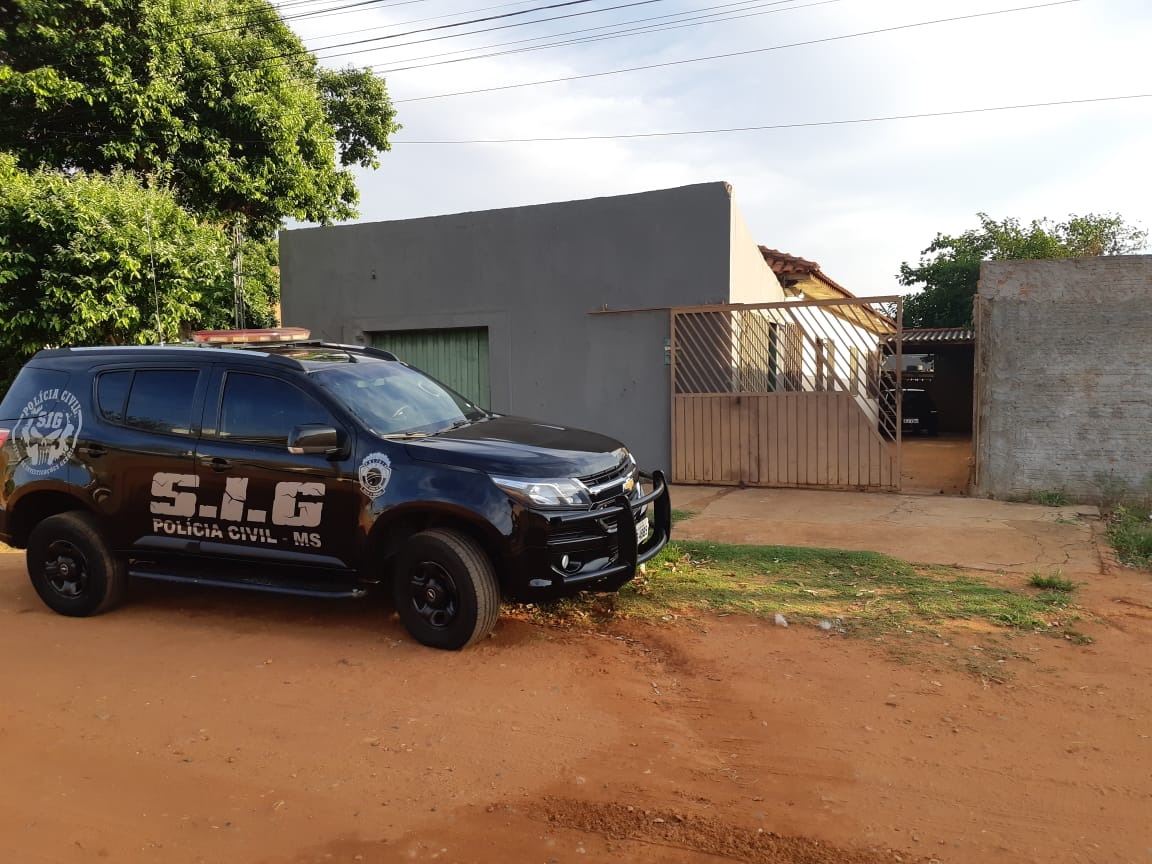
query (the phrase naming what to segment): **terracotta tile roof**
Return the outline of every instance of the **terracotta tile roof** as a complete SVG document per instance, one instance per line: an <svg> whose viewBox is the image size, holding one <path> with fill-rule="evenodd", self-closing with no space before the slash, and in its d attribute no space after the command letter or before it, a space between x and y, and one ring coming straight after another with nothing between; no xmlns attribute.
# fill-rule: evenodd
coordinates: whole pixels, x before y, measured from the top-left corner
<svg viewBox="0 0 1152 864"><path fill-rule="evenodd" d="M785 290L795 283L808 278L815 279L831 289L831 293L853 299L856 295L837 283L821 271L820 265L816 262L760 245L759 249L766 262L779 279Z"/></svg>
<svg viewBox="0 0 1152 864"><path fill-rule="evenodd" d="M758 247L767 263L776 275L788 278L801 278L819 271L819 263L773 249L762 246Z"/></svg>

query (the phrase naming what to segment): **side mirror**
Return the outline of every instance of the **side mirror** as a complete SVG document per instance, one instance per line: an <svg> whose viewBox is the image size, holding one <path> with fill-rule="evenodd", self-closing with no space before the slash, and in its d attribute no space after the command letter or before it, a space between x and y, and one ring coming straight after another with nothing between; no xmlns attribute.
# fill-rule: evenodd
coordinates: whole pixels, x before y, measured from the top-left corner
<svg viewBox="0 0 1152 864"><path fill-rule="evenodd" d="M340 453L342 449L339 431L332 426L314 425L304 425L293 428L288 438L288 452L298 455L313 454L332 456Z"/></svg>

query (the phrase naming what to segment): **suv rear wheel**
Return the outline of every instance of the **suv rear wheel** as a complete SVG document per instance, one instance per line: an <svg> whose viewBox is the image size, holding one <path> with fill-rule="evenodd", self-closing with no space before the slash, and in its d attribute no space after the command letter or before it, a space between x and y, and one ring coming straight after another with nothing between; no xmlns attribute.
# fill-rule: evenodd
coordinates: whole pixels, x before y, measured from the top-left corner
<svg viewBox="0 0 1152 864"><path fill-rule="evenodd" d="M28 571L33 587L46 605L59 614L75 617L91 616L112 608L122 600L127 580L125 563L110 554L92 516L85 512L73 511L48 517L35 526L29 538L26 557Z"/></svg>
<svg viewBox="0 0 1152 864"><path fill-rule="evenodd" d="M453 531L438 529L419 533L410 538L398 554L393 579L393 595L400 620L415 639L428 646L451 650L460 649L487 636L494 627L499 613L500 595L492 564L484 550L471 538Z"/></svg>

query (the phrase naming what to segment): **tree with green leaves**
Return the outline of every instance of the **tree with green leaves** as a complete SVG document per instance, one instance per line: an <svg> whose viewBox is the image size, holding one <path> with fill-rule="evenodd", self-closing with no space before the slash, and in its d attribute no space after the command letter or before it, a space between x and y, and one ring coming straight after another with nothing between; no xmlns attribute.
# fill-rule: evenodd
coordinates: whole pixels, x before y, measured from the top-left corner
<svg viewBox="0 0 1152 864"><path fill-rule="evenodd" d="M19 169L13 156L0 154L0 345L0 391L28 357L43 347L79 344L142 344L186 338L192 329L228 326L233 310L233 282L229 237L220 227L204 223L181 207L169 189L145 186L133 175L117 170L109 175ZM271 323L275 284L269 281L268 244L253 241L248 249L254 273L246 282L245 312L256 325Z"/></svg>
<svg viewBox="0 0 1152 864"><path fill-rule="evenodd" d="M247 233L268 238L286 217L323 223L353 217L358 198L351 167L376 167L378 154L389 149L389 136L399 128L383 81L366 70L323 70L266 0L2 0L0 34L0 150L16 154L21 167L109 172L120 168L170 184L182 205L205 218L231 221L242 217Z"/></svg>
<svg viewBox="0 0 1152 864"><path fill-rule="evenodd" d="M1071 216L1064 222L1054 223L1047 219L1034 220L1026 226L1013 217L999 221L979 212L980 227L955 236L941 234L923 251L918 266L902 263L898 277L901 285L922 287L921 291L908 297L904 304L904 324L913 327L939 327L972 326L972 311L981 261L1085 257L1131 253L1144 248L1148 235L1146 231L1133 226L1116 214Z"/></svg>
<svg viewBox="0 0 1152 864"><path fill-rule="evenodd" d="M234 309L232 274L237 224L243 237L243 313L249 327L273 323L277 289L275 233L286 217L323 223L354 217L357 198L353 167L376 167L398 125L384 82L366 69L324 70L266 0L0 0L0 350L0 387L24 358L45 345L142 342L185 335L190 328L228 326Z"/></svg>

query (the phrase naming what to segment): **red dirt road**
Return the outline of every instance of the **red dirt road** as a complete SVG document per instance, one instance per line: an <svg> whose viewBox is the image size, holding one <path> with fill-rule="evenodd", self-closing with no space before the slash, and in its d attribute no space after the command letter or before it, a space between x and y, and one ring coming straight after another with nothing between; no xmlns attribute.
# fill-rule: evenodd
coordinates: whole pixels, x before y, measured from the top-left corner
<svg viewBox="0 0 1152 864"><path fill-rule="evenodd" d="M898 664L877 644L737 617L630 626L605 634L565 632L506 619L480 648L453 655L411 643L385 609L372 604L291 599L169 586L140 586L125 608L99 618L72 621L47 612L28 585L20 553L0 552L0 860L6 862L255 862L263 864L318 862L801 862L1138 862L1152 859L1152 578L1121 570L1096 578L1082 598L1101 618L1083 628L1098 640L1086 647L1035 635L1014 640L1007 684L985 684L949 660L976 642L953 632Z"/></svg>

